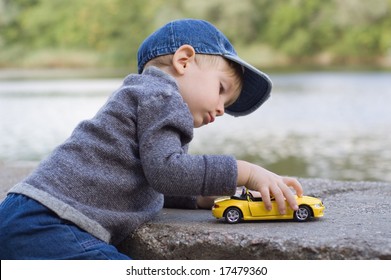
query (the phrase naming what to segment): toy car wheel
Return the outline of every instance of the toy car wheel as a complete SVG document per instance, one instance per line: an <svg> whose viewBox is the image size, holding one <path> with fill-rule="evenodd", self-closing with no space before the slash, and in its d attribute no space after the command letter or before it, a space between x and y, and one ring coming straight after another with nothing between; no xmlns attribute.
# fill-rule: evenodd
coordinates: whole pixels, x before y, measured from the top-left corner
<svg viewBox="0 0 391 280"><path fill-rule="evenodd" d="M226 222L231 224L238 223L242 218L242 213L238 208L234 207L231 207L227 209L224 215Z"/></svg>
<svg viewBox="0 0 391 280"><path fill-rule="evenodd" d="M300 205L298 210L294 212L294 220L301 222L303 222L309 220L311 217L311 211L309 207L304 205Z"/></svg>

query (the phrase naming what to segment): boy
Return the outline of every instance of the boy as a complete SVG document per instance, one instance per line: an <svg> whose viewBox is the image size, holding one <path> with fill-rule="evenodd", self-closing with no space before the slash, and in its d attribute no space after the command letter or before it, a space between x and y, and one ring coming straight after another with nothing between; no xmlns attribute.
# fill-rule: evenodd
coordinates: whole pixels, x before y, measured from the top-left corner
<svg viewBox="0 0 391 280"><path fill-rule="evenodd" d="M240 59L225 36L207 21L187 19L170 22L148 37L141 45L138 54L139 75L128 75L122 85L92 119L82 122L77 126L68 140L54 150L52 154L39 165L37 169L24 180L12 188L0 209L0 259L125 259L130 258L118 252L115 246L139 226L157 214L163 206L163 195L188 197L194 202L196 196L232 195L238 186L244 185L262 194L267 207L271 208L270 195L275 197L281 213L285 212L285 199L294 210L298 208L290 188L293 187L298 195L302 195L302 188L297 180L279 176L258 166L223 155L187 155L187 148L193 136L193 129L212 122L226 111L235 116L247 115L257 109L268 97L271 90L271 83L267 76Z"/></svg>

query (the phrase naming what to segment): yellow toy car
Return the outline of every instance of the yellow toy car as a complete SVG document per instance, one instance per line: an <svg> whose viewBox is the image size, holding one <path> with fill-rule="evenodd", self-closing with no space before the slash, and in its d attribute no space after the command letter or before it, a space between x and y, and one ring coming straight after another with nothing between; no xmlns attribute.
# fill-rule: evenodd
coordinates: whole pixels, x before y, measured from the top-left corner
<svg viewBox="0 0 391 280"><path fill-rule="evenodd" d="M245 189L241 195L236 195L229 197L222 197L215 200L212 209L212 215L218 219L224 217L226 222L232 224L238 223L242 220L269 220L292 219L299 222L307 221L313 218L323 217L325 207L320 199L308 196L299 197L295 195L299 208L297 211L292 210L287 203L286 214L283 215L279 213L276 201L271 197L272 205L272 211L267 211L261 197L254 197L252 193Z"/></svg>

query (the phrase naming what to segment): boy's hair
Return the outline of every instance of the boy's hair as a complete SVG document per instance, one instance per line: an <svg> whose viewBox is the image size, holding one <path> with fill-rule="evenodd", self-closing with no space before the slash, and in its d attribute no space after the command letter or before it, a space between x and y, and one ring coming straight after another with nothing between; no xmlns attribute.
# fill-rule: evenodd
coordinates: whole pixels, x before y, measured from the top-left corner
<svg viewBox="0 0 391 280"><path fill-rule="evenodd" d="M235 86L234 91L236 92L240 92L243 82L243 67L240 65L221 56L216 55L212 55L196 54L195 59L196 63L200 65L200 67L209 67L213 66L217 67L218 63L220 59L224 59L229 65L227 73L230 76L234 78L234 82ZM159 68L173 65L172 64L173 54L168 54L170 55L165 55L156 57L149 61L145 64L144 69L150 66L154 66Z"/></svg>

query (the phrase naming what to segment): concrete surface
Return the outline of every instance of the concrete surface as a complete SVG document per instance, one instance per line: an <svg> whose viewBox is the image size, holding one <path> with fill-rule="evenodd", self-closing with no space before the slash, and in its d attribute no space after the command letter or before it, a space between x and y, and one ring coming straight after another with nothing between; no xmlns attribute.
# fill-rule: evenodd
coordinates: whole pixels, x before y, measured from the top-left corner
<svg viewBox="0 0 391 280"><path fill-rule="evenodd" d="M305 194L322 198L326 208L325 217L305 223L273 221L247 222L234 225L225 224L222 220L216 220L209 210L191 210L163 209L154 220L142 226L121 244L120 250L136 259L306 259L391 259L391 183L334 181L321 179L308 179L300 178L305 190ZM34 165L25 163L13 164L0 163L0 200L3 199L8 189L31 171Z"/></svg>

